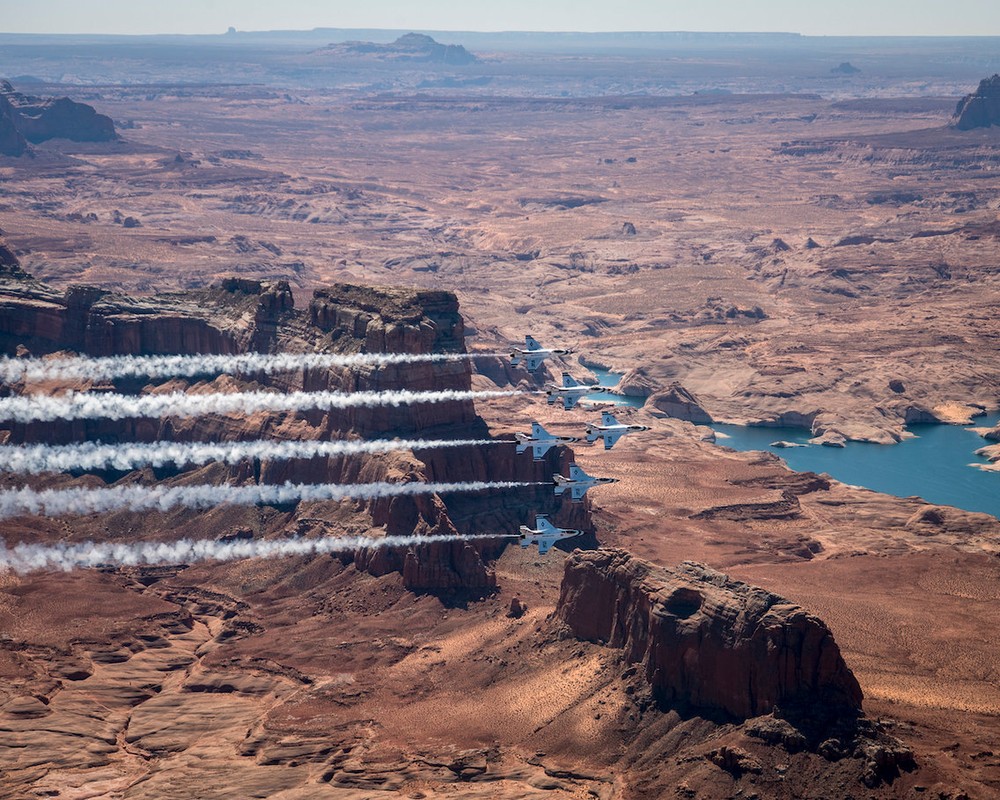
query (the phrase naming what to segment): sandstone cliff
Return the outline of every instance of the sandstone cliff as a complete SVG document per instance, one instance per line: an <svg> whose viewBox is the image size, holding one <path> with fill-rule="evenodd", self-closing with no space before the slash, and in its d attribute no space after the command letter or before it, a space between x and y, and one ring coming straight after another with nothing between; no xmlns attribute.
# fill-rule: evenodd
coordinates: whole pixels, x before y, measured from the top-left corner
<svg viewBox="0 0 1000 800"><path fill-rule="evenodd" d="M787 706L818 706L853 717L860 711L862 696L860 686L844 662L831 633L820 619L776 595L731 579L700 564L686 562L674 568L656 567L617 549L574 553L567 561L556 615L577 637L623 649L625 661L639 665L661 705L717 709L739 718L759 716Z"/></svg>
<svg viewBox="0 0 1000 800"><path fill-rule="evenodd" d="M963 98L958 102L953 120L952 125L960 130L968 130L996 125L1000 125L1000 73L982 80L976 90Z"/></svg>
<svg viewBox="0 0 1000 800"><path fill-rule="evenodd" d="M83 142L111 141L117 138L113 122L110 117L99 113L89 105L75 102L67 98L42 98L29 96L16 91L8 81L0 81L0 155L20 156L29 151L28 142L35 144L57 138Z"/></svg>
<svg viewBox="0 0 1000 800"><path fill-rule="evenodd" d="M19 157L28 151L28 144L17 125L17 114L4 95L0 91L0 155Z"/></svg>
<svg viewBox="0 0 1000 800"><path fill-rule="evenodd" d="M95 355L266 352L331 352L464 353L464 324L452 293L336 285L316 290L306 310L297 310L288 284L226 279L210 289L141 299L112 293L93 287L75 286L62 293L18 273L0 276L0 353L11 355L27 350L34 356L66 351ZM486 426L470 400L440 403L293 413L175 419L88 420L39 424L0 423L0 434L8 443L98 441L230 441L263 437L301 439L398 437L489 438ZM445 481L488 480L546 481L564 465L557 449L538 465L528 456L516 456L512 446L475 446L378 457L331 458L205 466L199 470L164 470L102 475L103 480L336 483L407 479ZM561 506L546 486L525 491L453 497L397 497L361 503L369 528L392 534L510 533L536 510L554 514ZM211 380L214 392L248 389L361 391L470 389L471 362L458 360L373 367L318 369L267 375L223 376ZM412 548L408 553L383 550L355 553L356 565L375 574L401 572L407 588L430 591L490 591L497 583L486 562L500 553L502 541L481 540ZM310 508L277 521L265 533L328 531L343 512ZM568 525L590 529L587 504L563 512ZM132 379L103 386L130 393L153 390L153 384ZM158 520L134 516L133 524L150 537L164 534ZM214 524L237 526L238 512L221 509ZM205 381L171 381L174 389Z"/></svg>

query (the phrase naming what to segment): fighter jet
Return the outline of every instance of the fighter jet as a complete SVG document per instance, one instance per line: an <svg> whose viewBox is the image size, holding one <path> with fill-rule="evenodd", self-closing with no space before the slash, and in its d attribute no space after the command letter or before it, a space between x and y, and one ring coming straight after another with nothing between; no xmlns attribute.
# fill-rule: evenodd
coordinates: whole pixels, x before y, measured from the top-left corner
<svg viewBox="0 0 1000 800"><path fill-rule="evenodd" d="M562 372L562 386L552 383L546 384L547 401L551 406L558 398L562 399L565 411L572 409L582 397L590 394L607 392L608 388L598 384L588 385L579 384L568 372Z"/></svg>
<svg viewBox="0 0 1000 800"><path fill-rule="evenodd" d="M548 433L539 423L533 421L530 436L519 432L515 433L517 442L516 451L519 454L523 453L531 446L534 461L540 461L551 447L558 444L571 444L580 440L576 437L570 437L554 436Z"/></svg>
<svg viewBox="0 0 1000 800"><path fill-rule="evenodd" d="M525 349L516 348L511 351L511 366L519 366L523 358L526 370L533 373L541 364L544 359L553 356L560 356L572 354L573 350L563 349L545 349L530 335L526 335L525 340Z"/></svg>
<svg viewBox="0 0 1000 800"><path fill-rule="evenodd" d="M520 534L519 538L522 549L526 549L532 545L537 543L540 556L546 554L555 542L581 535L584 531L575 529L565 529L556 527L550 523L544 515L536 515L535 530L525 525L520 526Z"/></svg>
<svg viewBox="0 0 1000 800"><path fill-rule="evenodd" d="M592 444L603 437L605 450L610 450L621 437L630 432L638 432L650 430L649 426L621 424L610 412L604 411L602 415L601 424L592 424L587 426L587 441Z"/></svg>
<svg viewBox="0 0 1000 800"><path fill-rule="evenodd" d="M553 476L555 484L554 493L560 496L569 488L572 501L577 502L581 501L588 489L595 485L616 483L619 479L611 478L596 478L588 475L583 469L572 463L569 472L569 478L557 474Z"/></svg>

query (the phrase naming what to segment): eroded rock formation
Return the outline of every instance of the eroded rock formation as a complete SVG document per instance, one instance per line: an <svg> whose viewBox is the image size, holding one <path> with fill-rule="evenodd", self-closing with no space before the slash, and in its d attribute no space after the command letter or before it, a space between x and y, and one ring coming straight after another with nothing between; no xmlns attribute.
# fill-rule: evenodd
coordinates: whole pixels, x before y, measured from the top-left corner
<svg viewBox="0 0 1000 800"><path fill-rule="evenodd" d="M76 284L63 294L40 282L12 273L0 276L0 353L12 355L26 350L36 356L67 351L92 355L281 352L456 354L464 352L464 324L452 293L336 285L316 290L307 310L297 310L288 284L228 278L210 289L141 299ZM230 415L180 419L90 420L0 424L0 434L8 443L98 441L226 441L271 437L301 439L398 436L404 438L485 438L489 435L471 400L278 414ZM470 446L384 456L252 462L228 466L215 465L202 480L227 483L343 483L391 480L469 481L482 480L545 481L563 465L555 448L542 463L515 454L513 447ZM535 508L555 513L559 505L550 491L541 485L524 491L446 498L433 496L384 498L358 504L367 518L366 528L393 534L429 535L513 530ZM471 383L471 361L454 360L214 378L212 390L228 392L244 389L361 391L408 390L469 390ZM405 551L358 551L350 560L375 575L400 572L408 589L431 591L490 591L497 583L486 562L501 552L501 540L422 545ZM312 508L303 520L293 508L293 517L273 532L324 532L332 521ZM154 382L132 379L102 385L128 394L148 390ZM586 503L562 513L577 528L590 528ZM157 474L137 470L133 480L185 480L184 470ZM181 389L202 379L174 380L171 388ZM163 536L150 521L148 535ZM112 473L107 481L127 478Z"/></svg>
<svg viewBox="0 0 1000 800"><path fill-rule="evenodd" d="M958 103L952 125L960 130L989 127L993 125L1000 125L1000 73L982 80L976 90L963 98Z"/></svg>
<svg viewBox="0 0 1000 800"><path fill-rule="evenodd" d="M99 113L91 106L73 101L68 98L42 98L29 96L19 92L7 81L0 81L0 155L19 156L29 151L29 142L35 144L58 138L81 142L113 141L117 138L113 122L110 117Z"/></svg>
<svg viewBox="0 0 1000 800"><path fill-rule="evenodd" d="M651 395L648 403L668 416L700 424L709 424L713 422L711 415L703 408L698 398L678 383L675 382L665 389Z"/></svg>
<svg viewBox="0 0 1000 800"><path fill-rule="evenodd" d="M1 91L0 94L0 155L19 157L28 151L28 145L26 140L16 124L16 112Z"/></svg>
<svg viewBox="0 0 1000 800"><path fill-rule="evenodd" d="M0 273L20 277L27 277L26 273L20 270L20 262L15 253L0 239Z"/></svg>
<svg viewBox="0 0 1000 800"><path fill-rule="evenodd" d="M716 709L742 719L771 713L776 707L821 705L828 714L832 708L850 717L861 711L862 689L844 662L831 632L820 619L777 595L732 579L703 565L687 562L672 568L656 567L621 550L576 551L567 561L556 615L577 637L623 649L626 662L640 665L656 699L661 705Z"/></svg>

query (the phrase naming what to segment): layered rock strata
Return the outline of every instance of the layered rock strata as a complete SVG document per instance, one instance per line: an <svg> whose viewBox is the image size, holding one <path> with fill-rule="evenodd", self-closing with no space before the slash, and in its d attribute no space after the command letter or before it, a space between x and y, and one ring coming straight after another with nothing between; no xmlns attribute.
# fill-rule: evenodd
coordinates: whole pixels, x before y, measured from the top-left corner
<svg viewBox="0 0 1000 800"><path fill-rule="evenodd" d="M118 137L111 117L99 113L91 106L73 101L68 98L42 98L29 96L19 92L7 81L0 81L0 155L21 156L30 150L28 142L36 144L52 139L66 139L79 142L113 141Z"/></svg>
<svg viewBox="0 0 1000 800"><path fill-rule="evenodd" d="M63 294L26 276L11 273L0 277L0 353L41 355L68 351L96 356L124 354L223 354L247 352L292 352L454 354L464 353L464 323L452 293L336 285L317 290L305 311L296 310L289 284L227 279L207 290L139 299L92 287L73 286ZM24 424L0 423L0 438L9 443L100 441L231 441L266 437L300 439L385 438L488 438L488 430L470 400L278 414L224 415L184 419L85 420ZM103 481L178 482L342 483L403 480L458 481L549 481L567 456L554 448L540 464L514 453L514 447L496 445L365 456L215 465L196 470L163 469L101 475ZM541 485L516 492L448 497L393 497L360 503L372 527L393 534L510 533L535 509L554 514L561 509L549 488ZM243 390L306 391L467 390L471 387L471 361L453 360L382 366L301 370L296 372L170 380L168 388L226 392ZM497 583L487 563L504 546L501 539L425 545L405 551L359 551L352 557L359 567L377 575L400 571L408 588L425 591L491 591ZM129 393L157 391L167 380L123 379L106 383L7 387L6 391L112 390ZM309 509L308 514L296 510L282 529L302 535L329 530L339 512ZM565 510L560 518L578 528L591 528L586 503ZM142 535L163 536L153 521L138 520Z"/></svg>
<svg viewBox="0 0 1000 800"><path fill-rule="evenodd" d="M821 706L828 715L833 710L849 717L859 714L863 697L860 686L846 665L831 632L820 619L783 598L730 578L701 564L685 562L673 568L657 567L620 550L576 551L567 561L556 616L579 638L621 648L627 663L639 665L657 700L663 706L717 709L740 719L769 714L779 707Z"/></svg>

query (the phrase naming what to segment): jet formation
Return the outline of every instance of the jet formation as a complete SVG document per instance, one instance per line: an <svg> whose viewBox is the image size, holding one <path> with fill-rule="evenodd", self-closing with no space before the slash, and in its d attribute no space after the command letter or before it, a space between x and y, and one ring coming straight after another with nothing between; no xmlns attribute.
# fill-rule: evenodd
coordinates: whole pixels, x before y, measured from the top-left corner
<svg viewBox="0 0 1000 800"><path fill-rule="evenodd" d="M520 526L519 543L523 550L537 544L540 556L546 554L556 542L581 535L582 530L557 528L545 516L538 514L535 520L535 529L524 525ZM562 384L548 383L544 387L549 406L561 399L565 410L573 409L583 397L588 395L608 392L609 388L596 384L581 384L567 372L562 372ZM591 486L616 483L617 479L591 476L574 462L570 464L568 477L559 474L553 475L555 495L562 496L568 491L572 502L580 503ZM539 422L533 422L530 434L516 433L516 453L521 454L531 448L533 461L540 461L553 446L574 443L581 440L576 437L551 435ZM612 413L604 411L599 423L592 423L586 427L586 440L591 445L602 439L605 450L610 450L621 437L629 433L651 430L646 426L621 424ZM515 348L511 354L511 366L523 366L530 372L534 372L546 358L571 354L571 350L544 348L529 334L525 339L525 350Z"/></svg>

